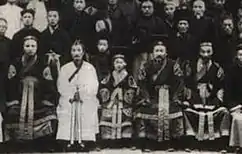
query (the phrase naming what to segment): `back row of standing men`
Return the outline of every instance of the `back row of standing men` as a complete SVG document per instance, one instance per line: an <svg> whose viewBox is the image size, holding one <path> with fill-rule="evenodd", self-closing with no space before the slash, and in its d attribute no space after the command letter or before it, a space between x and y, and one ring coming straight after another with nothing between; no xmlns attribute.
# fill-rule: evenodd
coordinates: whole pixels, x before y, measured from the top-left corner
<svg viewBox="0 0 242 154"><path fill-rule="evenodd" d="M124 2L120 4L115 0L109 0L107 4L98 9L90 5L88 6L84 0L74 0L68 11L62 11L52 6L47 8L46 19L43 12L39 14L38 5L45 7L43 1L30 1L27 7L32 9L22 9L15 4L15 0L8 0L7 4L0 7L0 29L1 39L0 43L1 53L1 84L2 104L4 140L11 143L20 140L35 140L39 143L52 143L55 138L61 141L63 149L70 148L67 141L77 141L82 147L90 145L88 141L94 141L99 130L101 139L113 140L135 138L142 139L141 146L146 149L152 148L144 146L149 140L164 141L177 139L185 135L194 137L200 141L209 140L230 136L230 145L236 147L242 146L239 140L242 135L237 127L241 127L241 98L240 94L241 82L242 45L238 45L241 36L237 35L233 17L224 7L225 1L215 0L206 12L205 1L197 0L179 5L173 1L158 4L150 0L143 0L139 2ZM238 8L238 34L241 32L241 10ZM156 7L164 7L164 12L154 11ZM230 131L230 120L232 114L233 119L232 126ZM222 139L220 143L227 145L226 140ZM98 106L100 108L99 123L98 120ZM87 141L82 145L82 140ZM39 20L40 23L33 24Z"/></svg>

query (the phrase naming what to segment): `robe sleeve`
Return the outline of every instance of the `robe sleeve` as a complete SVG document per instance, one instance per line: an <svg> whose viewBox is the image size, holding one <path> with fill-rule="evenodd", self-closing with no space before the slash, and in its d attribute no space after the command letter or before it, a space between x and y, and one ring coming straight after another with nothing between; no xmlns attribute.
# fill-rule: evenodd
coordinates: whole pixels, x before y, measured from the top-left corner
<svg viewBox="0 0 242 154"><path fill-rule="evenodd" d="M66 90L66 86L67 87L69 86L68 77L66 74L66 68L64 67L62 67L59 74L57 81L57 88L60 95L64 97L69 97L69 94L70 92Z"/></svg>

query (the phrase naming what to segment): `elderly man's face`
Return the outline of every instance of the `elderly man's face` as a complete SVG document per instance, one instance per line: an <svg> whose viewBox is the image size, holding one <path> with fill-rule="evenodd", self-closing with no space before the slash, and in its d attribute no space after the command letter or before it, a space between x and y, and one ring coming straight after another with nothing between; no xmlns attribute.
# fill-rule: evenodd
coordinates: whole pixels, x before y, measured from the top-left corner
<svg viewBox="0 0 242 154"><path fill-rule="evenodd" d="M154 11L154 7L153 2L149 1L143 1L145 2L141 3L141 12L144 16L148 17L153 15Z"/></svg>
<svg viewBox="0 0 242 154"><path fill-rule="evenodd" d="M205 9L205 3L201 0L198 0L194 1L192 10L194 15L197 17L202 17L204 15Z"/></svg>
<svg viewBox="0 0 242 154"><path fill-rule="evenodd" d="M73 60L76 61L81 61L82 60L84 55L84 51L83 46L78 44L79 45L73 45L71 51L71 55Z"/></svg>
<svg viewBox="0 0 242 154"><path fill-rule="evenodd" d="M177 29L178 27L178 32L181 33L187 33L189 28L189 24L187 20L181 20L178 22Z"/></svg>
<svg viewBox="0 0 242 154"><path fill-rule="evenodd" d="M3 36L5 35L7 29L7 25L6 21L2 20L0 20L0 35Z"/></svg>
<svg viewBox="0 0 242 154"><path fill-rule="evenodd" d="M222 28L225 33L225 34L230 35L232 34L234 29L234 25L232 19L225 19L222 24Z"/></svg>
<svg viewBox="0 0 242 154"><path fill-rule="evenodd" d="M199 51L200 56L203 60L207 60L211 59L212 55L213 55L213 51L212 46L204 46L200 47L200 53Z"/></svg>

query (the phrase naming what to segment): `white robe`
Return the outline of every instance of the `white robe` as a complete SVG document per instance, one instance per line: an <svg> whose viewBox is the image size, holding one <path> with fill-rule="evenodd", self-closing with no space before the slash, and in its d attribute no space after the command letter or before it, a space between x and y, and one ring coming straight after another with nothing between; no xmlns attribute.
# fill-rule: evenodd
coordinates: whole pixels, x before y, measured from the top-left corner
<svg viewBox="0 0 242 154"><path fill-rule="evenodd" d="M29 9L31 9L35 10L35 19L33 25L33 27L40 31L41 32L46 29L47 25L48 25L47 18L47 11L45 5L43 1L36 0L32 0L28 3L27 8Z"/></svg>
<svg viewBox="0 0 242 154"><path fill-rule="evenodd" d="M82 107L82 111L81 132L82 140L89 141L95 141L95 135L99 132L98 125L98 116L97 109L98 111L99 102L96 96L98 91L98 80L95 69L92 65L87 62L83 62L83 64L80 70L75 76L69 84L68 80L73 73L76 69L76 67L72 61L63 66L61 69L57 84L59 93L61 95L57 109L57 113L59 124L57 134L57 139L64 140L70 140L71 113L71 105L69 101L73 96L76 91L76 87L78 84L80 93L80 97L83 102Z"/></svg>
<svg viewBox="0 0 242 154"><path fill-rule="evenodd" d="M7 4L0 6L0 17L6 19L8 23L8 27L6 32L6 36L11 39L12 39L13 35L17 32L23 27L21 21L21 14L22 8L19 7L15 5L10 5L9 3L5 3Z"/></svg>

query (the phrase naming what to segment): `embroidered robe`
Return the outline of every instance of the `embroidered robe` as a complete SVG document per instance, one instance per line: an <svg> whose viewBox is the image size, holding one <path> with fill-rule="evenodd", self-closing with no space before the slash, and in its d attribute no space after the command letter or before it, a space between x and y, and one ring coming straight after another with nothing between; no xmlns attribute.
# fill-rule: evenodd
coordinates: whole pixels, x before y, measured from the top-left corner
<svg viewBox="0 0 242 154"><path fill-rule="evenodd" d="M195 63L193 63L188 67L186 69L186 76L185 80L186 86L185 94L187 98L186 98L190 105L185 111L186 131L187 135L195 136L199 141L210 139L208 140L213 140L222 136L229 136L229 126L230 122L229 113L225 106L223 102L223 92L224 72L222 68L216 63L210 60L207 64L204 64L202 60L198 59Z"/></svg>
<svg viewBox="0 0 242 154"><path fill-rule="evenodd" d="M101 104L101 108L100 127L101 139L110 139L115 140L113 139L131 138L133 133L132 125L133 111L133 106L135 102L135 98L137 94L137 86L134 78L125 71L123 71L127 73L122 73L118 75L113 73L104 78L101 83L99 90L99 96Z"/></svg>
<svg viewBox="0 0 242 154"><path fill-rule="evenodd" d="M139 84L141 87L141 92L142 98L136 105L135 115L137 132L138 137L142 138L146 138L153 139L159 141L170 140L170 139L179 137L183 135L184 131L182 110L180 105L183 87L183 83L181 79L182 72L179 67L180 66L172 61L172 60L168 59L162 64L155 64L153 60L148 62L143 69L140 70L139 78Z"/></svg>
<svg viewBox="0 0 242 154"><path fill-rule="evenodd" d="M5 118L5 140L31 140L53 134L56 128L53 126L56 122L56 107L58 95L56 87L55 82L52 77L50 69L46 69L46 66L42 64L37 56L26 63L23 57L17 60L10 64L9 68L6 93L7 100L6 104L7 108Z"/></svg>

